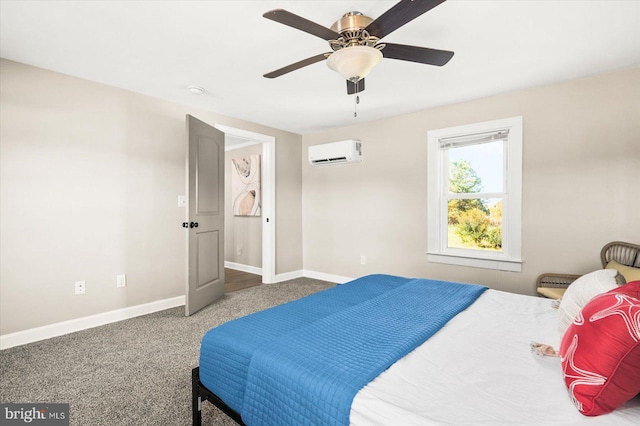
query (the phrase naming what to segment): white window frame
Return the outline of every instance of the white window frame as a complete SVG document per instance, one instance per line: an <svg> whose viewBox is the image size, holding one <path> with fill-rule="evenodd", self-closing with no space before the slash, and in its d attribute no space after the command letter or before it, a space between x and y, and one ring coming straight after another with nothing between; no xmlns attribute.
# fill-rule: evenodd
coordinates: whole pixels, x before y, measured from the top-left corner
<svg viewBox="0 0 640 426"><path fill-rule="evenodd" d="M432 262L518 272L522 271L521 244L522 200L522 165L523 121L521 116L428 131L428 183L427 260ZM502 235L503 239L502 250L498 252L483 250L448 248L447 227L448 223L447 198L444 191L448 191L448 164L445 164L445 149L440 147L440 139L463 137L469 135L508 130L508 137L505 143L504 172L504 193L500 194L503 199Z"/></svg>

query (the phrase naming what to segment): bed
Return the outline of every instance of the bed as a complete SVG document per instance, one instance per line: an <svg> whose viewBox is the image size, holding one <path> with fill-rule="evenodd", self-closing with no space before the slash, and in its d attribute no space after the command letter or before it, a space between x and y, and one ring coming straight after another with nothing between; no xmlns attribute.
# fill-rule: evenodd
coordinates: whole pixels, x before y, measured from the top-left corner
<svg viewBox="0 0 640 426"><path fill-rule="evenodd" d="M359 426L399 424L406 425L541 425L638 425L640 420L640 397L632 398L610 413L595 417L586 417L577 410L565 386L560 357L535 357L530 350L532 340L560 347L555 310L548 299L513 294L465 284L382 275L371 275L277 307L226 323L209 331L202 340L199 366L192 370L193 425L201 425L201 403L207 399L240 424L255 425L348 424Z"/></svg>

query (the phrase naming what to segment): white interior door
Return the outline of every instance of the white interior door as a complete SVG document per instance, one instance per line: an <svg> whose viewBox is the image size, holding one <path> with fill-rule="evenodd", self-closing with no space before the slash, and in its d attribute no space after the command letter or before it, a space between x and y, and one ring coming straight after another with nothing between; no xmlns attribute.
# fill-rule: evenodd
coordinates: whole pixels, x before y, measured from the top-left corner
<svg viewBox="0 0 640 426"><path fill-rule="evenodd" d="M224 133L205 123L187 114L188 151L187 156L187 190L188 196L187 221L182 224L187 230L187 274L185 308L185 314L189 316L216 300L224 294L225 277L224 272Z"/></svg>

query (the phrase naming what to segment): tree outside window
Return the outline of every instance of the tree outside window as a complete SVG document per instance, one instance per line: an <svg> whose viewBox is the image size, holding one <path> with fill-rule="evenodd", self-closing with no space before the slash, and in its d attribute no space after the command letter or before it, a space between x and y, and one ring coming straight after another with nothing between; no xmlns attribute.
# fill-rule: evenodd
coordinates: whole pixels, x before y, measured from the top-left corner
<svg viewBox="0 0 640 426"><path fill-rule="evenodd" d="M502 198L483 198L484 188L483 181L472 165L470 160L462 158L466 155L484 163L485 174L491 174L501 178L502 160L502 151L501 142L494 142L495 146L465 147L454 150L450 153L448 200L448 247L500 251L502 247Z"/></svg>

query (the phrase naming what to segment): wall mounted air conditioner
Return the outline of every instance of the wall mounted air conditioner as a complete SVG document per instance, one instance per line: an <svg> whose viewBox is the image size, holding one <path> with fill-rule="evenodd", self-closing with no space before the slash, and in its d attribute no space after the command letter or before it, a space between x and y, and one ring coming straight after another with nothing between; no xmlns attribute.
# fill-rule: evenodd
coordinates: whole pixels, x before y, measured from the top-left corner
<svg viewBox="0 0 640 426"><path fill-rule="evenodd" d="M354 163L361 162L362 160L361 142L357 140L346 140L337 142L324 144L320 145L310 146L308 150L309 164L316 166L335 164Z"/></svg>

